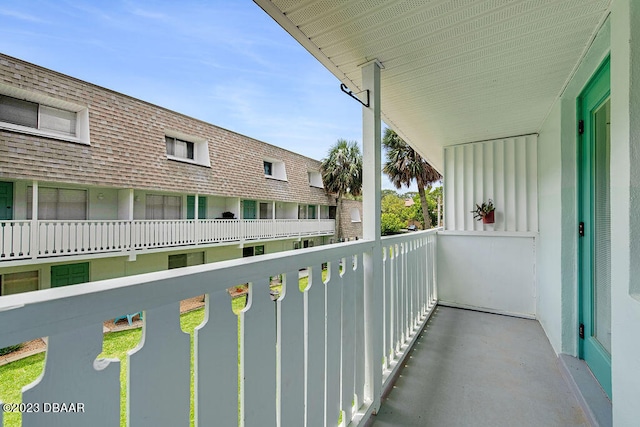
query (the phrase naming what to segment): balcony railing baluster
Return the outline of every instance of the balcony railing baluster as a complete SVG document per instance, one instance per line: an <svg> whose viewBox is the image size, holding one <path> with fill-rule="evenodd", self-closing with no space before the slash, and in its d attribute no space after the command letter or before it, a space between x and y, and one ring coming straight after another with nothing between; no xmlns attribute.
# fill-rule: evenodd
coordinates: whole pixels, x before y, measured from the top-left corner
<svg viewBox="0 0 640 427"><path fill-rule="evenodd" d="M88 220L4 221L0 223L0 262L22 259L32 256L43 259L55 256L67 256L104 253L106 257L111 252L148 250L169 247L201 245L213 245L218 243L249 240L256 241L292 237L333 234L335 227L334 220L293 220L289 219L249 220L206 219L204 220L106 220L94 221ZM33 240L30 233L35 233Z"/></svg>
<svg viewBox="0 0 640 427"><path fill-rule="evenodd" d="M143 341L128 357L127 417L132 424L185 425L189 423L190 339L179 327L179 300L206 294L205 322L194 330L194 397L199 424L236 425L240 411L242 425L303 425L313 423L335 425L341 415L345 425L361 426L373 409L372 387L363 386L382 373L383 387L393 377L437 302L433 298L435 287L434 279L436 234L432 231L382 239L384 272L372 288L384 302L381 310L374 313L373 322L365 322L363 257L377 247L376 242L362 241L253 258L227 261L184 272L179 269L84 284L41 292L0 297L0 348L44 336L49 336L45 374L24 390L23 403L57 401L85 403L85 413L33 415L23 417L35 426L51 425L51 417L56 416L56 425L77 426L120 423L120 388L118 363L93 359L101 350L102 320L144 309ZM227 287L250 282L249 301L239 318L231 310ZM381 333L387 337L379 342L386 360L374 360L359 338ZM284 272L282 289L276 302L270 298L270 277ZM309 270L309 286L299 291L299 269ZM328 278L323 282L321 265L328 262ZM393 273L395 264L404 269L402 276ZM398 306L404 309L402 316L394 316ZM384 326L373 331L373 323Z"/></svg>

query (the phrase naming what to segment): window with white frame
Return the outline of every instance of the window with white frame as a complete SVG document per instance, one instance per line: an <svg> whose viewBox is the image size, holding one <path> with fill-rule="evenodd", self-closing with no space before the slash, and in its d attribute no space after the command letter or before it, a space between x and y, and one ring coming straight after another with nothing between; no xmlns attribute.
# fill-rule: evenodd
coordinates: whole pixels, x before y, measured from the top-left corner
<svg viewBox="0 0 640 427"><path fill-rule="evenodd" d="M361 222L360 211L357 209L359 208L351 208L350 211L351 222Z"/></svg>
<svg viewBox="0 0 640 427"><path fill-rule="evenodd" d="M172 196L162 195L146 194L146 201L145 218L150 220L154 219L159 220L170 220L181 219L182 211L182 196Z"/></svg>
<svg viewBox="0 0 640 427"><path fill-rule="evenodd" d="M278 180L285 181L287 180L286 168L284 162L276 159L269 158L265 158L263 161L263 165L265 177Z"/></svg>
<svg viewBox="0 0 640 427"><path fill-rule="evenodd" d="M50 188L48 187L38 187L38 220L87 220L87 191L80 189ZM32 219L33 194L33 189L30 185L27 189L27 219Z"/></svg>
<svg viewBox="0 0 640 427"><path fill-rule="evenodd" d="M185 134L177 131L167 130L165 133L165 140L167 159L210 167L210 160L208 148L208 143L205 139Z"/></svg>
<svg viewBox="0 0 640 427"><path fill-rule="evenodd" d="M166 142L167 154L178 158L194 160L194 143L167 136L165 138Z"/></svg>
<svg viewBox="0 0 640 427"><path fill-rule="evenodd" d="M89 144L88 117L88 109L71 103L3 84L0 84L0 128L75 142Z"/></svg>
<svg viewBox="0 0 640 427"><path fill-rule="evenodd" d="M308 178L309 184L310 186L319 188L323 188L323 183L321 173L317 171L308 171Z"/></svg>

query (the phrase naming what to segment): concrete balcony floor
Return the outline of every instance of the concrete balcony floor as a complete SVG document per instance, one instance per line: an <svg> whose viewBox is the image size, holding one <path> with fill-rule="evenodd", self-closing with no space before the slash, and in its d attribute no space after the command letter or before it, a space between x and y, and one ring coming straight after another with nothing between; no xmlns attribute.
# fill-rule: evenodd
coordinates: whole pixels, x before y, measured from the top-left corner
<svg viewBox="0 0 640 427"><path fill-rule="evenodd" d="M393 388L383 402L379 414L371 418L369 425L377 427L394 426L582 426L589 425L574 395L561 375L555 355L538 321L439 306L418 339Z"/></svg>

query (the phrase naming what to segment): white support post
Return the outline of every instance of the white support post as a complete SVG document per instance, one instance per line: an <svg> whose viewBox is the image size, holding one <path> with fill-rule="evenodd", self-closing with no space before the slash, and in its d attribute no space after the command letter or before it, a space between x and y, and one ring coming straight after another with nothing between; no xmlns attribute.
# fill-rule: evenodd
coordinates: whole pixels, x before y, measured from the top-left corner
<svg viewBox="0 0 640 427"><path fill-rule="evenodd" d="M195 197L194 204L194 237L195 245L199 244L200 229L199 206L199 195L197 192L194 197Z"/></svg>
<svg viewBox="0 0 640 427"><path fill-rule="evenodd" d="M39 241L38 218L38 182L34 181L32 184L32 197L31 228L30 243L31 259L37 259L39 252Z"/></svg>
<svg viewBox="0 0 640 427"><path fill-rule="evenodd" d="M135 197L133 188L129 188L128 191L128 212L127 212L130 229L129 254L128 261L132 262L136 260L136 255L134 247L134 211Z"/></svg>
<svg viewBox="0 0 640 427"><path fill-rule="evenodd" d="M363 218L362 223L364 239L374 241L375 245L370 253L365 253L363 259L364 277L365 355L365 395L371 402L375 414L379 410L382 387L382 361L383 357L381 333L383 329L382 278L382 252L380 236L381 218L381 205L380 201L381 183L381 123L380 100L380 76L381 64L376 59L362 65L362 90L369 90L369 107L363 107Z"/></svg>

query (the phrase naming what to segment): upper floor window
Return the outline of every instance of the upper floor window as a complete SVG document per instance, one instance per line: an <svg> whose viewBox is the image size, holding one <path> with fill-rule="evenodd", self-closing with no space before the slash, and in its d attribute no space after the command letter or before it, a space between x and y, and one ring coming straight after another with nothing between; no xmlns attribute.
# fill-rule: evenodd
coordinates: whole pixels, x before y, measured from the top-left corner
<svg viewBox="0 0 640 427"><path fill-rule="evenodd" d="M43 134L75 138L78 136L78 112L69 110L46 105L40 103L8 96L4 95L0 95L0 122L7 124L41 131ZM15 128L17 131L21 128Z"/></svg>
<svg viewBox="0 0 640 427"><path fill-rule="evenodd" d="M210 167L210 160L207 141L205 139L191 136L177 131L169 130L165 132L165 139L167 158L169 159Z"/></svg>
<svg viewBox="0 0 640 427"><path fill-rule="evenodd" d="M265 161L263 162L264 166L264 172L266 176L272 176L273 174L273 163L271 162Z"/></svg>
<svg viewBox="0 0 640 427"><path fill-rule="evenodd" d="M165 136L167 151L167 155L178 157L183 159L187 159L194 160L194 142L184 141L173 137Z"/></svg>
<svg viewBox="0 0 640 427"><path fill-rule="evenodd" d="M358 208L351 208L350 211L351 222L361 222L360 212Z"/></svg>
<svg viewBox="0 0 640 427"><path fill-rule="evenodd" d="M83 144L90 144L89 125L89 113L87 107L47 95L38 91L26 90L0 81L0 128L16 132Z"/></svg>
<svg viewBox="0 0 640 427"><path fill-rule="evenodd" d="M314 187L323 188L323 183L321 174L317 171L308 171L308 177L309 185Z"/></svg>
<svg viewBox="0 0 640 427"><path fill-rule="evenodd" d="M283 161L269 158L265 158L263 161L264 172L266 177L283 181L287 181L287 175L285 165Z"/></svg>

